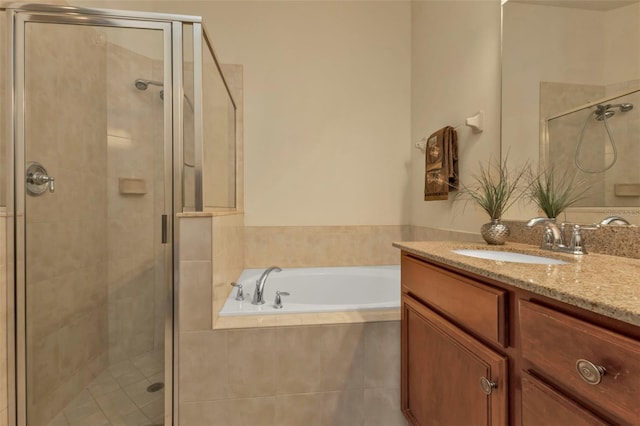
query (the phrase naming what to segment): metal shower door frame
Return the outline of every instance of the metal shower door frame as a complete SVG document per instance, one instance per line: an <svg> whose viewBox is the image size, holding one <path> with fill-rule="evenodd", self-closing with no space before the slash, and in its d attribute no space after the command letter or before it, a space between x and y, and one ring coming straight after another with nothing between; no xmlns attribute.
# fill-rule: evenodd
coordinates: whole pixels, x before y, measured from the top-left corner
<svg viewBox="0 0 640 426"><path fill-rule="evenodd" d="M35 4L11 4L6 7L9 31L9 45L12 50L8 63L8 76L11 86L11 115L8 120L9 130L8 157L13 160L8 171L9 191L7 198L7 241L13 240L14 244L7 244L7 287L8 371L16 373L8 375L8 400L9 422L18 426L26 426L26 279L25 164L25 29L26 23L39 23L161 30L163 35L164 55L164 81L165 93L171 96L170 102L164 103L164 125L165 213L168 218L168 243L172 249L165 251L165 266L167 305L165 320L165 423L178 425L178 376L177 319L179 267L178 227L174 226L176 214L182 211L183 141L183 76L182 69L183 47L183 22L193 24L194 35L202 33L201 18L192 16L82 8ZM202 121L201 102L196 107L196 128ZM198 80L194 82L196 93L201 92L202 84ZM194 49L194 58L200 58L203 52ZM196 139L196 152L203 145ZM197 166L201 173L201 161Z"/></svg>

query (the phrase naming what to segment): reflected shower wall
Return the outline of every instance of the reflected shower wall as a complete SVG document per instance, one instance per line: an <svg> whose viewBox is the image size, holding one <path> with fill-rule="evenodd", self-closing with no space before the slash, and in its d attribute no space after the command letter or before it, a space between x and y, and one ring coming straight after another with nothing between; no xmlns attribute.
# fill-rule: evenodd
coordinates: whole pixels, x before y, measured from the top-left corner
<svg viewBox="0 0 640 426"><path fill-rule="evenodd" d="M627 103L640 106L640 91L615 97L619 94L632 92L634 87L640 87L640 81L631 81L607 86L541 82L540 91L541 117L557 117L546 121L546 141L542 142L547 166L551 165L558 170L573 172L590 187L583 199L577 203L574 207L609 206L640 206L640 197L616 195L615 185L626 184L640 184L640 170L637 166L637 162L640 157L640 108L625 112L615 109L615 114L607 119L608 133L603 121L596 119L595 106L580 109L575 106L591 104L595 100L602 99L601 105ZM611 137L618 153L616 160ZM580 165L586 172L581 170L576 163Z"/></svg>

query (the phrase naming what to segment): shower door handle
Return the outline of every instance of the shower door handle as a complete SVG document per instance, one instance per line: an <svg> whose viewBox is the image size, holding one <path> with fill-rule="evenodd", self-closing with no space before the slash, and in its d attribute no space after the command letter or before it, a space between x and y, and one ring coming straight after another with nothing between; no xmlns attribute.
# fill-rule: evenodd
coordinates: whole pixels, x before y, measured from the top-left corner
<svg viewBox="0 0 640 426"><path fill-rule="evenodd" d="M161 218L161 228L162 226L161 233L161 240L162 244L167 244L168 231L167 226L168 228L168 218L166 214L163 214Z"/></svg>
<svg viewBox="0 0 640 426"><path fill-rule="evenodd" d="M37 196L42 194L48 190L53 193L55 190L55 178L48 175L47 170L40 163L34 162L28 164L26 175L26 184L27 192L31 195Z"/></svg>

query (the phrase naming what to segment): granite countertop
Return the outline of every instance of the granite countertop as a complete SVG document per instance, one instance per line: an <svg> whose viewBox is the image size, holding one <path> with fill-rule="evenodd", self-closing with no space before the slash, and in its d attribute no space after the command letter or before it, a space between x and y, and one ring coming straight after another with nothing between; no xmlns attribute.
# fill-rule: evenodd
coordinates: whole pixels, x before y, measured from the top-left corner
<svg viewBox="0 0 640 426"><path fill-rule="evenodd" d="M635 259L597 254L576 255L547 251L534 246L512 243L501 246L489 246L485 244L445 241L420 241L416 242L397 242L392 245L415 255L463 270L503 282L510 285L635 325L640 326L640 259ZM567 264L550 265L542 264L528 264L481 259L457 254L450 250L471 249L509 251L564 260Z"/></svg>

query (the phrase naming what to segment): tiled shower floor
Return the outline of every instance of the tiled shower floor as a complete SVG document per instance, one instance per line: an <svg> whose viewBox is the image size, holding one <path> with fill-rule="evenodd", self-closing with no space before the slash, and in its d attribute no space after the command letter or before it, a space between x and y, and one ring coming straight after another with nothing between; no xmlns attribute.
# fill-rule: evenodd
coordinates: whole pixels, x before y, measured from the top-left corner
<svg viewBox="0 0 640 426"><path fill-rule="evenodd" d="M46 426L140 426L163 425L164 401L164 389L156 392L148 392L147 387L154 383L160 382L164 383L164 367L162 350L146 353L129 360L116 363L110 366L90 383L57 417Z"/></svg>

